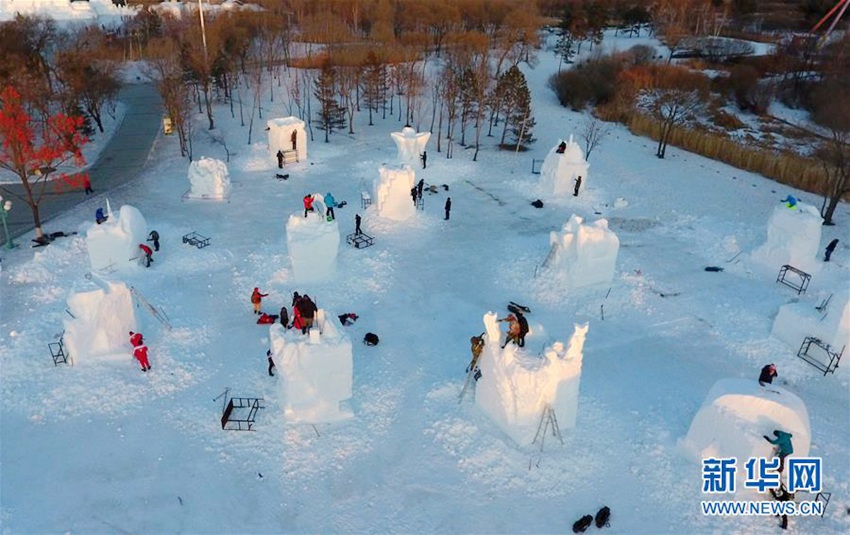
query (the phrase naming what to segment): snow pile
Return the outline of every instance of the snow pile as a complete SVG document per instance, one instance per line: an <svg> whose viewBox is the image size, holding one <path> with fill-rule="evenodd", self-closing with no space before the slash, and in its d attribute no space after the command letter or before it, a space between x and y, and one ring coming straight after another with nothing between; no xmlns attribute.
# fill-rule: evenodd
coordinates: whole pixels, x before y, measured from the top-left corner
<svg viewBox="0 0 850 535"><path fill-rule="evenodd" d="M137 330L137 321L131 291L126 284L108 282L104 289L74 294L67 300L68 310L73 318L64 319L64 342L67 352L76 364L93 360L125 360L131 355L128 333Z"/></svg>
<svg viewBox="0 0 850 535"><path fill-rule="evenodd" d="M782 204L775 207L768 223L766 243L754 250L751 256L751 260L768 268L771 272L776 273L782 266L787 264L810 274L820 271L820 263L818 258L823 220L818 210L814 206L798 202L795 209L791 209Z"/></svg>
<svg viewBox="0 0 850 535"><path fill-rule="evenodd" d="M225 199L230 196L231 184L227 166L223 161L211 158L203 157L198 160L191 162L188 172L188 176L191 188L187 195L188 198L205 199Z"/></svg>
<svg viewBox="0 0 850 535"><path fill-rule="evenodd" d="M558 341L544 351L542 357L529 355L511 343L504 349L500 349L500 332L496 313L489 312L484 317L486 333L485 347L479 359L479 367L483 376L477 381L475 398L476 404L511 438L520 445L527 445L533 441L546 405L554 409L558 424L561 430L575 427L584 344L589 324L576 325L568 347Z"/></svg>
<svg viewBox="0 0 850 535"><path fill-rule="evenodd" d="M781 430L792 434L793 456L806 457L810 451L811 431L808 413L805 405L799 397L783 388L771 385L765 388L759 386L756 380L731 378L719 380L713 385L694 419L686 436L679 441L679 446L692 461L699 462L706 458L735 458L741 463L752 457L773 458L773 446L764 439L763 435L773 438L773 430Z"/></svg>
<svg viewBox="0 0 850 535"><path fill-rule="evenodd" d="M609 229L607 219L600 219L590 224L583 224L583 218L573 214L560 231L550 232L550 253L544 266L550 270L563 273L566 277L567 288L577 288L602 283L610 283L613 279L619 248L619 240L615 233Z"/></svg>
<svg viewBox="0 0 850 535"><path fill-rule="evenodd" d="M295 117L289 117L273 119L267 122L268 130L268 139L269 155L276 166L277 164L277 153L279 150L285 152L293 150L297 152L297 161L304 162L307 157L307 138L305 122Z"/></svg>
<svg viewBox="0 0 850 535"><path fill-rule="evenodd" d="M411 194L415 181L415 174L410 165L403 164L396 166L382 166L379 171L381 176L374 182L374 193L375 205L380 216L397 221L404 221L414 216L416 209Z"/></svg>
<svg viewBox="0 0 850 535"><path fill-rule="evenodd" d="M406 126L399 132L392 132L391 136L397 146L399 163L407 164L412 167L416 167L420 161L420 156L424 151L431 134L428 132L417 133L413 128Z"/></svg>
<svg viewBox="0 0 850 535"><path fill-rule="evenodd" d="M582 177L582 190L587 186L589 164L585 160L582 150L571 135L568 141L561 141L551 149L545 158L541 168L541 184L547 191L551 191L556 196L573 194L577 177ZM563 153L558 153L558 146L562 143L566 143L566 148Z"/></svg>
<svg viewBox="0 0 850 535"><path fill-rule="evenodd" d="M773 324L771 335L787 344L796 350L801 346L805 337L812 336L832 346L833 351L840 352L842 347L850 346L850 290L843 288L831 297L826 308L822 311L816 310L816 304L809 302L801 302L791 303L781 306Z"/></svg>
<svg viewBox="0 0 850 535"><path fill-rule="evenodd" d="M340 405L352 397L353 363L352 343L334 314L319 308L316 315L315 324L307 337L296 330L287 330L278 324L270 325L270 341L273 359L277 371L279 390L286 420L293 422L318 423L339 421L353 416L349 408Z"/></svg>
<svg viewBox="0 0 850 535"><path fill-rule="evenodd" d="M336 270L337 258L340 242L340 234L337 220L328 222L324 215L325 208L323 203L317 199L313 205L316 211L308 213L308 217L303 217L303 213L291 214L286 224L287 246L296 279L300 281L310 281L323 280L333 276ZM314 193L314 198L323 196Z"/></svg>
<svg viewBox="0 0 850 535"><path fill-rule="evenodd" d="M138 263L138 258L141 254L138 245L146 242L147 234L147 226L144 218L139 210L133 206L125 205L120 208L118 217L109 211L108 220L99 225L93 224L86 234L86 243L92 270L124 270Z"/></svg>
<svg viewBox="0 0 850 535"><path fill-rule="evenodd" d="M135 16L139 8L138 6L115 6L111 0L89 0L85 2L66 0L0 0L0 22L13 20L17 14L28 16L39 16L48 17L55 20L88 22L97 20L101 17L111 16L115 18L122 16L131 17Z"/></svg>

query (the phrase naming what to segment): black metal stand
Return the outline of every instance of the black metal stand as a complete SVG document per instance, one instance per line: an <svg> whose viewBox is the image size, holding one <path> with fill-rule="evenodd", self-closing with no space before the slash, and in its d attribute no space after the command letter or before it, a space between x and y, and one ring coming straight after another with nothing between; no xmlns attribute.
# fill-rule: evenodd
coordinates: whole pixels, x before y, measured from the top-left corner
<svg viewBox="0 0 850 535"><path fill-rule="evenodd" d="M182 236L183 244L189 244L195 246L200 249L205 247L209 245L210 238L201 235L194 231Z"/></svg>
<svg viewBox="0 0 850 535"><path fill-rule="evenodd" d="M532 174L540 174L541 172L541 168L544 161L545 160L539 159L533 159L532 162L532 171L531 169Z"/></svg>
<svg viewBox="0 0 850 535"><path fill-rule="evenodd" d="M346 236L347 243L355 246L356 249L365 248L373 245L374 238L368 235L362 233L358 235L353 233Z"/></svg>
<svg viewBox="0 0 850 535"><path fill-rule="evenodd" d="M823 372L825 377L829 373L833 373L838 366L840 359L843 355L844 347L839 351L834 351L830 345L814 337L806 337L798 351L797 356ZM817 358L817 356L809 353L813 345L825 352L826 358Z"/></svg>
<svg viewBox="0 0 850 535"><path fill-rule="evenodd" d="M781 267L776 282L784 284L797 291L798 295L799 295L807 290L812 275L786 264ZM793 276L789 280L789 272Z"/></svg>
<svg viewBox="0 0 850 535"><path fill-rule="evenodd" d="M50 351L52 359L53 357L54 366L58 366L59 363L67 364L67 359L69 355L65 352L64 343L64 331L63 331L58 342L47 343Z"/></svg>
<svg viewBox="0 0 850 535"><path fill-rule="evenodd" d="M243 430L254 431L253 426L258 410L266 407L261 404L263 398L253 398L231 397L226 405L221 418L221 425L223 430Z"/></svg>

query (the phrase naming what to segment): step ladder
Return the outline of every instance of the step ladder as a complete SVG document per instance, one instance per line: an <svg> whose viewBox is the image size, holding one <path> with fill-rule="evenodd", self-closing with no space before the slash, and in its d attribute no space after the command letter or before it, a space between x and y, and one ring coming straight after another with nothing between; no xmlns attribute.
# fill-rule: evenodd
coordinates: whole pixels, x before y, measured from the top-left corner
<svg viewBox="0 0 850 535"><path fill-rule="evenodd" d="M165 326L168 330L172 330L172 326L164 311L159 308L153 306L134 286L130 286L130 291L140 305L144 307L152 316Z"/></svg>
<svg viewBox="0 0 850 535"><path fill-rule="evenodd" d="M535 444L540 438L540 450L542 453L544 445L545 438L550 428L553 436L556 436L563 446L563 441L554 410L549 404L544 407L535 437L532 444Z"/></svg>

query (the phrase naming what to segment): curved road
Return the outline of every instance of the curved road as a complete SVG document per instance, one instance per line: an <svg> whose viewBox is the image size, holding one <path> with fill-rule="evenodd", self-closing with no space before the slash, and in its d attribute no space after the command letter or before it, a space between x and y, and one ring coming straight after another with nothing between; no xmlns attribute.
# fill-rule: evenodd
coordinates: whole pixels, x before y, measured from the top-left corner
<svg viewBox="0 0 850 535"><path fill-rule="evenodd" d="M126 105L126 112L121 124L94 164L87 168L96 197L118 186L135 179L147 164L160 127L163 110L160 96L153 84L131 84L125 86L119 93L118 99ZM85 201L87 197L82 190L46 193L40 205L40 214L45 234L65 229L51 228L48 222L57 215ZM13 199L14 206L7 219L10 235L18 237L34 229L31 210L23 201ZM23 186L19 184L3 184L4 188L24 196ZM5 237L0 235L0 240L5 241Z"/></svg>

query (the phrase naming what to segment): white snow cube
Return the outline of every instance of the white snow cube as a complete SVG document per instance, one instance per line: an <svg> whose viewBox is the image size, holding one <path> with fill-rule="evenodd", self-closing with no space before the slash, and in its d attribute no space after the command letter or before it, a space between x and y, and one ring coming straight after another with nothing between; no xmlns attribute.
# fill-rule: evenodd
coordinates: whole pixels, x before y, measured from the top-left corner
<svg viewBox="0 0 850 535"><path fill-rule="evenodd" d="M374 184L374 195L375 205L379 215L385 218L397 221L404 221L414 216L416 210L411 193L415 180L415 173L409 165L403 164L396 166L382 166L379 171L380 175Z"/></svg>
<svg viewBox="0 0 850 535"><path fill-rule="evenodd" d="M203 199L225 199L229 196L231 188L231 183L227 167L224 161L211 158L203 157L198 160L192 162L189 167L188 173L188 177L190 184L190 190L187 196L190 198Z"/></svg>
<svg viewBox="0 0 850 535"><path fill-rule="evenodd" d="M145 219L136 207L125 205L120 208L118 217L111 213L108 220L101 224L93 224L86 233L86 243L92 270L125 270L138 264L138 259L142 253L138 245L145 243L148 234Z"/></svg>
<svg viewBox="0 0 850 535"><path fill-rule="evenodd" d="M109 283L107 288L72 295L67 301L69 313L74 317L64 320L64 342L67 353L76 364L94 361L127 360L132 356L128 333L137 330L137 321L132 295L128 286L122 283Z"/></svg>
<svg viewBox="0 0 850 535"><path fill-rule="evenodd" d="M589 165L585 159L582 150L571 135L568 141L561 141L548 152L542 165L540 182L544 189L556 196L572 195L574 191L576 178L582 177L582 188L587 187ZM558 153L558 146L561 142L566 143L566 148L563 153Z"/></svg>
<svg viewBox="0 0 850 535"><path fill-rule="evenodd" d="M565 223L561 231L551 231L550 236L550 255L546 268L565 274L565 283L570 289L611 282L614 275L619 247L619 240L615 233L608 228L607 220L600 219L590 224L584 224L581 217L572 215L569 221Z"/></svg>
<svg viewBox="0 0 850 535"><path fill-rule="evenodd" d="M286 224L287 247L292 264L294 277L299 281L311 281L324 280L332 276L336 272L337 258L340 242L340 234L337 220L328 222L324 215L324 203L317 200L313 204L315 212L308 212L306 219L302 213L290 215Z"/></svg>
<svg viewBox="0 0 850 535"><path fill-rule="evenodd" d="M768 223L766 243L754 250L751 256L752 261L765 267L772 273L777 273L783 265L789 265L811 274L820 271L819 251L823 220L818 210L813 206L799 202L793 210L783 204L775 207Z"/></svg>

